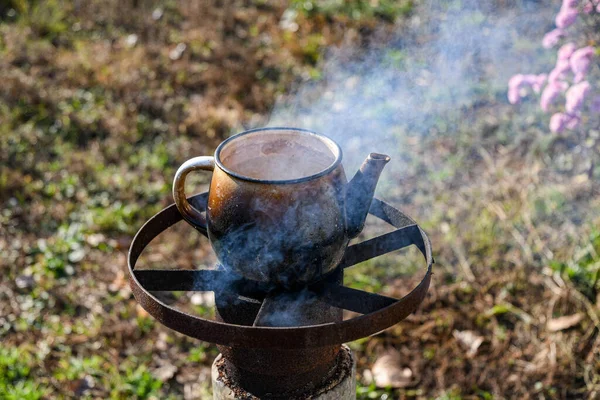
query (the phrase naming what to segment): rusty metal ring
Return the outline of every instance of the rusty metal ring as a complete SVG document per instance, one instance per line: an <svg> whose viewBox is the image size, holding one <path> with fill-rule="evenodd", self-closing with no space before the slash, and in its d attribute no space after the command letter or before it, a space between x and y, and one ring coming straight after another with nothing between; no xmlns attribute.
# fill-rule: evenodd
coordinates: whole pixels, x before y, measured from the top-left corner
<svg viewBox="0 0 600 400"><path fill-rule="evenodd" d="M253 348L294 349L324 347L348 342L375 334L399 322L416 310L426 295L431 279L433 259L430 241L425 233L412 219L380 200L374 198L370 210L371 214L398 228L396 232L403 229L408 233L400 238L403 246L414 243L421 251L427 264L427 270L423 279L410 293L398 300L374 295L394 302L390 304L384 302L382 308L354 318L339 322L297 327L271 327L236 325L200 318L175 309L160 301L141 285L134 271L134 267L141 252L156 236L183 219L174 204L167 207L146 222L133 239L128 256L129 281L135 298L147 312L164 325L176 331L191 337L220 345ZM361 252L351 251L369 241L372 249L380 254L371 253L369 258L392 250L384 237L391 235L387 234L352 246L347 249L345 261L342 261L344 269L365 259ZM207 192L193 196L189 200L199 208L205 208Z"/></svg>

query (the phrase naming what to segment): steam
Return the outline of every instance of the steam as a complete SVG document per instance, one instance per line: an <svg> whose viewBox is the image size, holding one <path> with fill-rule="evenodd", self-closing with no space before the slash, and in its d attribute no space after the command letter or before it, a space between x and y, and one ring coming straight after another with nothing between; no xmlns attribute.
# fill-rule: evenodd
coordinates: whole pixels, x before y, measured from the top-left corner
<svg viewBox="0 0 600 400"><path fill-rule="evenodd" d="M429 135L451 135L456 131L459 120L464 117L463 110L469 110L487 96L495 102L506 102L506 83L511 75L526 68L531 69L532 60L523 58L515 48L515 33L540 38L551 18L552 9L541 4L524 1L509 9L499 8L473 0L446 4L430 1L418 6L426 11L416 10L413 16L392 35L372 42L368 47L358 47L348 44L328 50L320 67L322 74L321 79L305 81L275 104L267 126L288 126L310 129L329 136L343 148L346 173L350 178L368 154L374 152L390 155L392 160L382 178L398 177L411 156L401 146L408 137L419 139ZM285 300L284 307L273 307L273 313L265 317L266 324L274 326L291 326L302 314L302 307L306 306L307 296L298 296L298 301ZM239 240L234 251L247 249L245 234L231 240ZM289 241L291 238L278 238L276 232L272 232L271 240ZM424 14L429 20L421 19Z"/></svg>
<svg viewBox="0 0 600 400"><path fill-rule="evenodd" d="M257 325L264 326L270 326L287 327L311 325L326 323L337 320L341 320L342 315L341 310L331 307L320 301L316 295L305 289L291 293L283 293L270 297L264 302L257 318Z"/></svg>
<svg viewBox="0 0 600 400"><path fill-rule="evenodd" d="M353 171L369 152L389 154L392 158L391 168L400 169L407 156L400 147L402 137L453 132L461 110L471 108L484 92L491 94L498 90L505 94L508 78L526 64L531 66L531 60L523 59L515 48L515 29L524 33L537 28L541 33L550 19L542 5L519 1L514 8L502 9L475 0L462 2L426 2L415 12L406 25L399 26L396 33L384 41L375 41L367 48L345 45L328 51L322 66L322 79L302 83L292 95L281 98L273 109L268 126L297 126L311 129L329 136L341 145L348 170ZM422 15L432 19L423 20Z"/></svg>
<svg viewBox="0 0 600 400"><path fill-rule="evenodd" d="M348 44L328 51L321 66L322 74L320 79L302 82L290 95L280 98L272 111L268 126L292 126L310 129L329 136L343 148L346 173L351 176L369 152L388 154L392 160L381 178L402 177L402 171L411 158L402 145L408 136L419 139L431 135L454 135L464 110L470 110L487 95L497 102L505 102L506 83L512 74L526 67L531 68L532 61L521 58L514 45L516 31L536 37L531 31L543 32L551 18L543 5L520 1L514 8L501 10L474 0L462 2L462 6L442 5L431 1L419 6L426 10L417 10L406 25L398 27L397 32L385 40L376 40L367 47L358 47ZM302 307L302 302L286 302L286 309L276 309L269 323L288 325ZM428 21L421 19L423 14L432 18Z"/></svg>

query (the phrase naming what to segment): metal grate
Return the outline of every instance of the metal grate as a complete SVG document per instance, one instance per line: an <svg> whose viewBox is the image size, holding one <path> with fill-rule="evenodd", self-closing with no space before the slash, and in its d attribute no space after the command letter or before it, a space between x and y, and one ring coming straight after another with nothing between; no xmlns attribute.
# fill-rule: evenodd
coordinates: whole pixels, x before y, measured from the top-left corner
<svg viewBox="0 0 600 400"><path fill-rule="evenodd" d="M430 242L424 231L408 216L378 199L373 199L369 213L395 227L394 231L348 247L343 259L335 273L319 282L308 286L306 290L319 300L333 307L352 311L363 315L347 320L316 325L285 327L263 326L264 313L287 297L277 293L269 293L265 287L222 270L136 270L136 263L144 248L155 238L183 218L174 205L169 206L150 219L139 231L132 242L128 259L130 282L135 297L146 311L167 327L191 337L220 345L234 347L284 350L318 348L337 345L377 333L397 323L416 310L424 298L430 283L433 261ZM364 261L405 247L414 244L423 254L426 265L426 272L421 282L405 297L397 299L347 287L340 283L343 270ZM163 303L152 295L149 291L214 291L217 299L223 292L222 282L217 289L212 282L227 280L227 295L236 297L243 306L243 322L235 324L205 319L185 313ZM207 192L188 199L199 211L206 208Z"/></svg>

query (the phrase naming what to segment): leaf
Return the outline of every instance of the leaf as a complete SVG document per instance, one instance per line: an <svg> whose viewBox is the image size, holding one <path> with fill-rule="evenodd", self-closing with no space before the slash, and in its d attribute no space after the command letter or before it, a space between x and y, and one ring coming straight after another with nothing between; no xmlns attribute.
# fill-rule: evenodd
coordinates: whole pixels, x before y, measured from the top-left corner
<svg viewBox="0 0 600 400"><path fill-rule="evenodd" d="M454 330L453 335L457 341L461 344L461 346L467 350L467 356L472 357L476 354L478 349L483 342L484 338L473 331L462 331Z"/></svg>
<svg viewBox="0 0 600 400"><path fill-rule="evenodd" d="M511 313L517 316L524 322L527 324L531 324L533 320L531 316L521 309L509 303L502 303L496 305L487 311L483 314L488 317L506 314L507 313Z"/></svg>
<svg viewBox="0 0 600 400"><path fill-rule="evenodd" d="M163 382L167 381L173 377L177 371L179 369L175 366L170 364L166 364L158 368L153 371L153 376L157 379Z"/></svg>
<svg viewBox="0 0 600 400"><path fill-rule="evenodd" d="M509 312L510 308L505 304L496 304L498 305L494 305L491 309L486 312L486 315L489 316L501 315Z"/></svg>
<svg viewBox="0 0 600 400"><path fill-rule="evenodd" d="M85 256L85 251L82 247L77 249L73 250L68 256L69 261L73 263L77 263L81 261Z"/></svg>
<svg viewBox="0 0 600 400"><path fill-rule="evenodd" d="M371 369L374 381L377 387L384 388L388 387L397 388L403 388L413 384L413 371L409 368L401 367L401 356L396 350L392 350L379 357Z"/></svg>
<svg viewBox="0 0 600 400"><path fill-rule="evenodd" d="M576 326L583 319L583 315L581 313L577 313L569 316L563 316L558 318L550 319L547 324L547 329L551 332L555 332L560 331Z"/></svg>

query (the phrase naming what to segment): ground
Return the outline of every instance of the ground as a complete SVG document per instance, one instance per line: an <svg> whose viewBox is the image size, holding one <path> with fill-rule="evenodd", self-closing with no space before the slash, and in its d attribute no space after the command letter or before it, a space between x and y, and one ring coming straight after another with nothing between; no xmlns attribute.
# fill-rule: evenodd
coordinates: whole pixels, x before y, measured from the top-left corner
<svg viewBox="0 0 600 400"><path fill-rule="evenodd" d="M207 1L97 0L90 2L8 0L0 4L0 270L0 397L11 399L64 398L210 398L209 367L217 352L214 346L187 338L158 324L136 304L126 279L126 252L134 234L149 217L172 202L170 182L178 165L192 156L211 153L221 140L244 129L283 121L323 131L343 143L349 175L364 152L380 146L396 155L378 190L378 195L413 217L431 237L436 261L431 291L419 311L383 333L350 344L358 358L358 398L596 398L600 392L600 172L597 128L558 136L548 133L547 116L534 111L534 100L516 107L507 104L505 82L520 67L531 69L553 60L538 45L558 6L549 2L474 2L348 1ZM405 294L423 273L413 251L356 266L346 277L348 285L393 296ZM193 268L214 262L208 243L182 223L151 247L142 260L149 267ZM348 130L365 128L365 122L342 118L344 102L330 92L342 87L363 89L367 100L348 107L370 117L363 144L335 136L335 123ZM164 293L165 300L202 315L211 314L206 297ZM407 103L380 100L410 86L412 112L393 118ZM387 387L376 387L377 375L400 368L408 378ZM373 75L411 77L409 86L391 78L391 86L368 91ZM442 67L422 76L429 56L423 47L445 56ZM199 174L188 185L201 192L208 178ZM455 26L471 26L455 39L447 30ZM495 33L511 43L489 44ZM364 238L380 229L370 220ZM373 63L387 65L371 75ZM404 99L410 92L400 91L395 99ZM339 69L340 62L357 68Z"/></svg>

